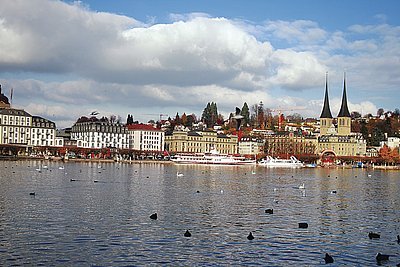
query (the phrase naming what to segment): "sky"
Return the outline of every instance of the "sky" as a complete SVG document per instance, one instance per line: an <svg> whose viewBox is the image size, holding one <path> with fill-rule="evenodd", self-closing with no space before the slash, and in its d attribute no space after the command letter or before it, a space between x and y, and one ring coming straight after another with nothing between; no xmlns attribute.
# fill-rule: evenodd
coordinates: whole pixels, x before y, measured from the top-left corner
<svg viewBox="0 0 400 267"><path fill-rule="evenodd" d="M216 102L220 113L226 117L246 102L250 107L263 101L264 107L287 115L297 113L305 117L319 118L322 108L327 72L330 103L333 117L339 112L345 72L349 110L364 114L376 114L378 109L393 110L400 106L400 0L355 0L349 1L325 0L253 0L212 0L134 0L105 1L99 0L67 1L45 0L0 0L0 81L2 92L10 98L11 87L13 91L12 106L56 122L57 128L71 127L78 118L96 111L102 116L117 115L124 123L128 114L142 122L163 117L195 113L199 118L208 102Z"/></svg>

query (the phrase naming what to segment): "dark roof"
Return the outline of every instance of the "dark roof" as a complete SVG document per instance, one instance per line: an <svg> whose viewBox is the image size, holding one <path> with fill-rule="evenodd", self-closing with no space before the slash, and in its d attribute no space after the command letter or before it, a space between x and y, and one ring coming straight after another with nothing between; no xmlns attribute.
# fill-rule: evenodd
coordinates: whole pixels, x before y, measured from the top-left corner
<svg viewBox="0 0 400 267"><path fill-rule="evenodd" d="M324 104L323 109L321 113L320 118L333 118L333 117L330 110L328 95L328 90L327 77L327 73L326 75L326 84L325 93Z"/></svg>
<svg viewBox="0 0 400 267"><path fill-rule="evenodd" d="M0 109L0 113L4 115L11 115L16 116L14 115L23 116L31 117L31 115L25 111L24 110L14 109Z"/></svg>
<svg viewBox="0 0 400 267"><path fill-rule="evenodd" d="M342 99L341 108L339 112L338 117L351 117L350 113L348 109L347 103L346 86L346 81L344 77L344 86Z"/></svg>

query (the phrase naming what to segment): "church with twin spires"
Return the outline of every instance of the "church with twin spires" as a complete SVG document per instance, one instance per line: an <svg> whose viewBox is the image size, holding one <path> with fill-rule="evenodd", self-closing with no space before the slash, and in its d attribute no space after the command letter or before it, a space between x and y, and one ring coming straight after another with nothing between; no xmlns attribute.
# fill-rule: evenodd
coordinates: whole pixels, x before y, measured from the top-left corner
<svg viewBox="0 0 400 267"><path fill-rule="evenodd" d="M330 158L339 157L355 157L359 156L361 157L366 155L366 142L360 133L351 133L351 115L348 108L346 86L346 78L344 75L343 91L341 105L339 112L336 119L332 115L330 108L328 92L328 76L326 73L325 92L324 103L320 118L320 135L318 138L318 145L317 152L323 159L325 155L330 155Z"/></svg>

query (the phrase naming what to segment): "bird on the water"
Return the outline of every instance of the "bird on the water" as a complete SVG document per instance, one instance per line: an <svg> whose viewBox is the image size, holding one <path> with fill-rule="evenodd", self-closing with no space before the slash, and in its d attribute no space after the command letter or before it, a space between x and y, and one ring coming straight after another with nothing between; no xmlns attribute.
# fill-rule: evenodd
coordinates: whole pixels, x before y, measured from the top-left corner
<svg viewBox="0 0 400 267"><path fill-rule="evenodd" d="M191 237L192 234L191 234L189 230L186 230L186 232L184 234L185 237Z"/></svg>
<svg viewBox="0 0 400 267"><path fill-rule="evenodd" d="M155 213L150 215L150 219L157 220L157 216L158 218L157 213Z"/></svg>
<svg viewBox="0 0 400 267"><path fill-rule="evenodd" d="M333 257L327 253L326 252L324 259L326 264L331 263L335 262L334 261Z"/></svg>
<svg viewBox="0 0 400 267"><path fill-rule="evenodd" d="M253 234L252 233L251 231L247 237L248 240L253 240L254 238Z"/></svg>
<svg viewBox="0 0 400 267"><path fill-rule="evenodd" d="M378 261L384 261L389 260L389 255L378 253L377 252L376 259Z"/></svg>
<svg viewBox="0 0 400 267"><path fill-rule="evenodd" d="M380 238L380 234L376 233L370 232L368 235L370 239L376 239Z"/></svg>

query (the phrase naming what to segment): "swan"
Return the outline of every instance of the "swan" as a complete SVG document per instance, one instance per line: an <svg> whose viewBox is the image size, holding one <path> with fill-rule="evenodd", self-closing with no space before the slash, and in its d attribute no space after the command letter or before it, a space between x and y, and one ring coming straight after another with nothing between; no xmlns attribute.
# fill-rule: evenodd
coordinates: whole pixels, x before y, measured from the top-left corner
<svg viewBox="0 0 400 267"><path fill-rule="evenodd" d="M183 173L177 172L177 177L183 177L185 175Z"/></svg>
<svg viewBox="0 0 400 267"><path fill-rule="evenodd" d="M305 189L305 186L303 182L300 186L299 184L299 189Z"/></svg>

